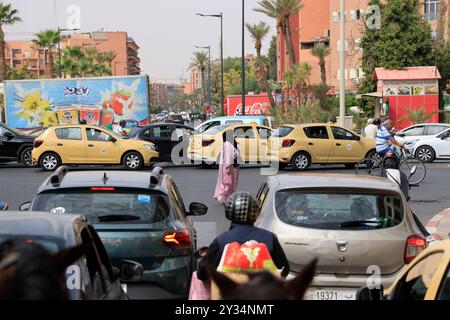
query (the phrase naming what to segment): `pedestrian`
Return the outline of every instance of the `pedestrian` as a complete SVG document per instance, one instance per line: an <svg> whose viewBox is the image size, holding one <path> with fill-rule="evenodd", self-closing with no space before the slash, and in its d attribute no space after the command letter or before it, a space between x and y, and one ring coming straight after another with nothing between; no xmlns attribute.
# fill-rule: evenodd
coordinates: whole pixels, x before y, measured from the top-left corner
<svg viewBox="0 0 450 320"><path fill-rule="evenodd" d="M126 122L124 120L120 120L119 123L119 124L115 130L116 133L125 138L127 138L129 137L127 132L125 130Z"/></svg>
<svg viewBox="0 0 450 320"><path fill-rule="evenodd" d="M289 263L276 235L269 231L253 226L260 212L258 204L252 195L247 192L235 192L228 200L225 207L225 214L227 219L231 221L230 229L213 240L207 250L206 256L199 261L197 273L198 279L204 281L208 279L208 273L207 269L209 264L216 268L219 266L222 255L226 245L233 242L237 242L241 245L252 240L266 245L273 261L278 270L282 270L281 276L286 277L290 270Z"/></svg>
<svg viewBox="0 0 450 320"><path fill-rule="evenodd" d="M376 139L378 128L373 122L374 120L371 118L370 117L367 121L367 125L364 129L364 134L366 138L371 139Z"/></svg>
<svg viewBox="0 0 450 320"><path fill-rule="evenodd" d="M0 200L0 211L4 210L3 211L9 210L7 209L9 208L8 204L5 203Z"/></svg>
<svg viewBox="0 0 450 320"><path fill-rule="evenodd" d="M224 132L222 136L223 142L221 151L220 155L219 164L218 177L215 190L214 198L218 200L219 202L224 203L232 193L234 193L237 187L239 175L239 165L238 160L239 156L239 152L233 131L229 130Z"/></svg>

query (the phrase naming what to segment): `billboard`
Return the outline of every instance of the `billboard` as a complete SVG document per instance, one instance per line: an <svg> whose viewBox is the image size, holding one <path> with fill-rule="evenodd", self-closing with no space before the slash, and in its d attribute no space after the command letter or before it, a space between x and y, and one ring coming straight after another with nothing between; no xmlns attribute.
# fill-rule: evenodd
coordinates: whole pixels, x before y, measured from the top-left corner
<svg viewBox="0 0 450 320"><path fill-rule="evenodd" d="M109 124L116 123L120 120L124 120L146 124L149 116L148 89L148 76L126 76L124 77L113 77L35 80L6 81L5 90L6 122L13 127L24 130L61 124L76 124L83 119L89 124L100 125L105 127Z"/></svg>
<svg viewBox="0 0 450 320"><path fill-rule="evenodd" d="M245 100L245 115L266 115L270 114L270 100L267 94L261 94L259 95L246 95ZM224 114L231 116L242 115L242 96L227 96L226 101L224 108Z"/></svg>

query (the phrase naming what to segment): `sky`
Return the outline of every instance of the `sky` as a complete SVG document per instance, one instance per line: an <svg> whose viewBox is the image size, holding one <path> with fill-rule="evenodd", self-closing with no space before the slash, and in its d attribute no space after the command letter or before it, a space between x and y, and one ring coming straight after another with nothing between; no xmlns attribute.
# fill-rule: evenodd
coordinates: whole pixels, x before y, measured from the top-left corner
<svg viewBox="0 0 450 320"><path fill-rule="evenodd" d="M195 13L215 14L223 12L224 18L224 57L233 56L241 56L241 0L54 0L8 0L18 12L23 21L5 28L6 40L28 40L33 38L33 34L47 28L66 28L71 22L72 13L67 12L72 5L79 7L81 32L89 32L103 29L107 31L127 31L129 36L133 38L140 47L141 68L143 73L149 75L152 81L158 81L166 83L180 81L180 77L185 79L189 77L187 70L191 60L193 51L197 50L194 46L206 46L211 45L211 53L212 59L220 57L220 18L214 18L198 17ZM245 0L245 23L256 23L262 20L268 23L271 28L269 35L263 43L263 53L267 52L272 35L275 35L275 20L253 10L257 6L258 0ZM246 29L245 34L245 53L255 53L253 42Z"/></svg>

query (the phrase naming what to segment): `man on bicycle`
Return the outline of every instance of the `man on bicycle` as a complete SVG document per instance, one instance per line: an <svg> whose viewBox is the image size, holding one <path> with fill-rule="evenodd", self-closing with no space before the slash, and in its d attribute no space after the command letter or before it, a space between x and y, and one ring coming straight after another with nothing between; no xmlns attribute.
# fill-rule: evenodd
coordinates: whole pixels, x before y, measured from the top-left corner
<svg viewBox="0 0 450 320"><path fill-rule="evenodd" d="M378 130L376 138L376 151L381 157L385 157L389 151L394 151L393 144L401 148L404 146L398 142L391 133L392 127L393 129L393 124L392 120L388 119L383 122L383 123Z"/></svg>

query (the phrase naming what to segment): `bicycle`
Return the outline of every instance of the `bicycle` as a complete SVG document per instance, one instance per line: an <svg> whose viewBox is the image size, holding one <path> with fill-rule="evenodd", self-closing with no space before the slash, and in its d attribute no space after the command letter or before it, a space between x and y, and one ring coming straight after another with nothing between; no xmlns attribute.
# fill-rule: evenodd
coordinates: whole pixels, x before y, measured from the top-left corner
<svg viewBox="0 0 450 320"><path fill-rule="evenodd" d="M401 151L394 150L399 157L400 161L399 170L405 173L409 177L408 180L411 185L417 185L425 179L426 175L426 167L424 163L420 160L415 157L408 149L402 148ZM359 162L356 166L356 175L361 173L373 176L381 176L381 172L384 168L384 163L385 157L381 157L377 154L369 158L365 158ZM416 168L413 174L411 174L411 169L415 166Z"/></svg>

